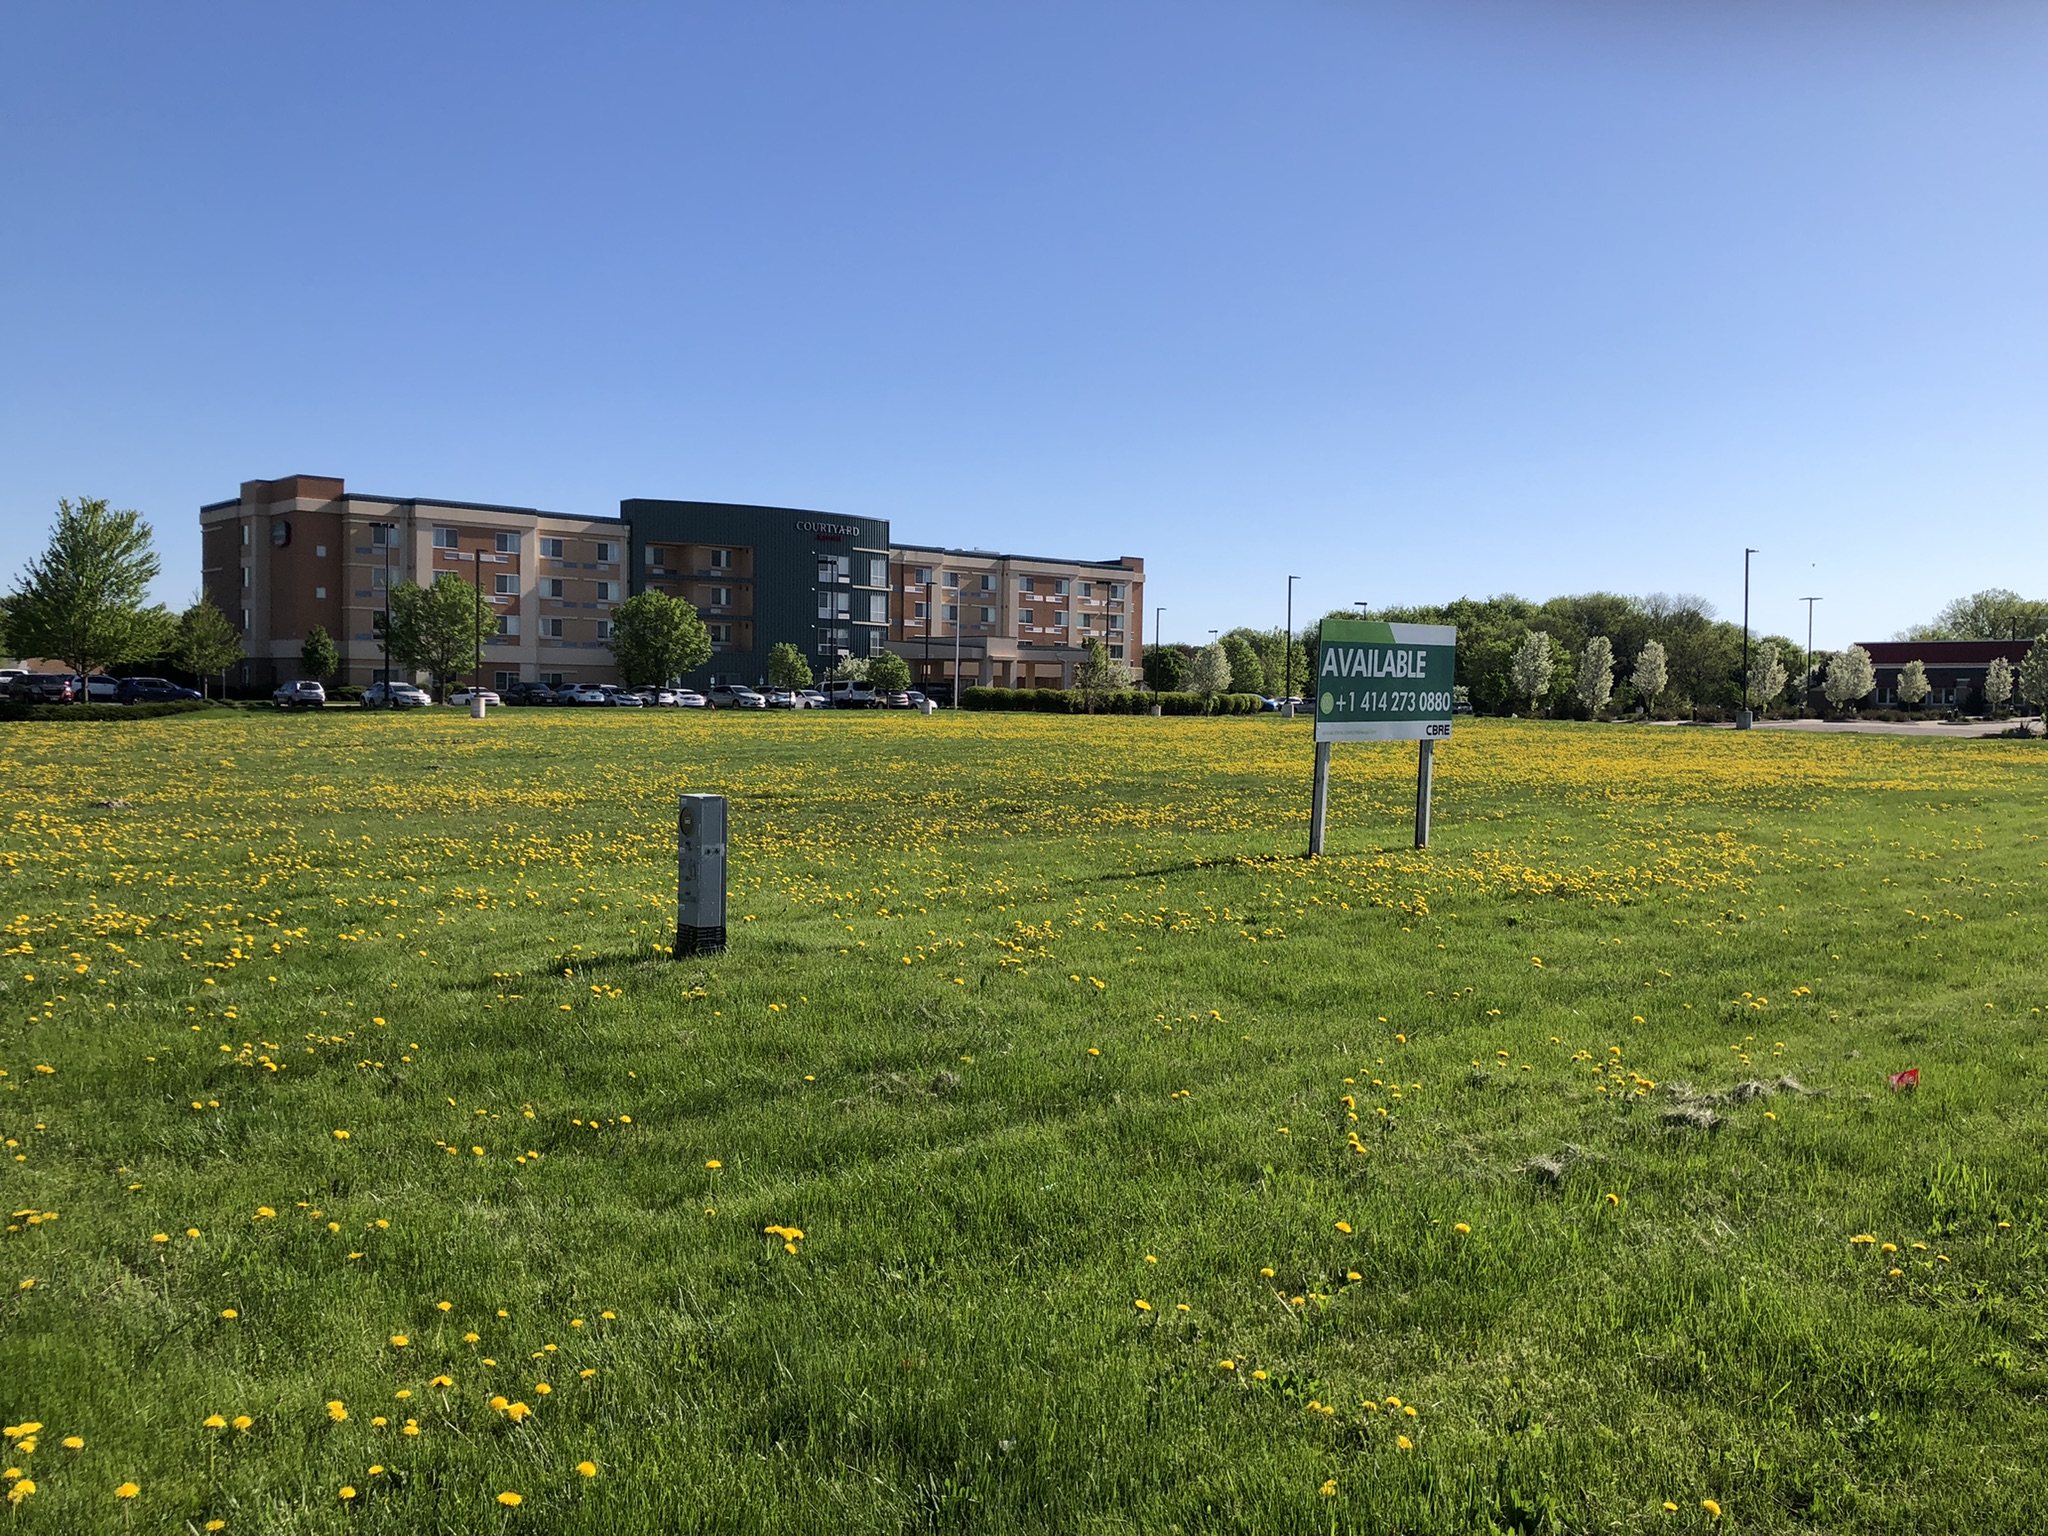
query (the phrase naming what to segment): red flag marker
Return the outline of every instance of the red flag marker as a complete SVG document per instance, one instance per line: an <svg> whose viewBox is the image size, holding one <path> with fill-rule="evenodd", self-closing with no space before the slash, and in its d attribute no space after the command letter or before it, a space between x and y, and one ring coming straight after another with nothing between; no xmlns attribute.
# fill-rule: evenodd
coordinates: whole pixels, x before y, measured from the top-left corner
<svg viewBox="0 0 2048 1536"><path fill-rule="evenodd" d="M1917 1090L1919 1076L1918 1067L1890 1075L1889 1082L1892 1091Z"/></svg>

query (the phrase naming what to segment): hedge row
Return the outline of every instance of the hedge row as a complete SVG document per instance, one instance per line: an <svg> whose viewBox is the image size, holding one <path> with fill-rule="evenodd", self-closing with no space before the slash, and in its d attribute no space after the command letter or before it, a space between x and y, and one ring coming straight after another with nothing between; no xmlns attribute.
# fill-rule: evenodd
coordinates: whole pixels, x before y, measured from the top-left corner
<svg viewBox="0 0 2048 1536"><path fill-rule="evenodd" d="M221 709L223 705L212 701L183 700L138 703L125 705L84 703L67 705L39 705L0 703L0 721L54 720L69 721L108 721L159 717Z"/></svg>
<svg viewBox="0 0 2048 1536"><path fill-rule="evenodd" d="M1113 714L1148 714L1155 705L1164 715L1256 714L1264 707L1261 696L1249 693L1223 694L1210 701L1189 692L1142 692L1133 690L1097 695L1094 712ZM1017 689L976 686L963 691L961 703L964 709L1082 714L1088 712L1087 700L1079 689Z"/></svg>

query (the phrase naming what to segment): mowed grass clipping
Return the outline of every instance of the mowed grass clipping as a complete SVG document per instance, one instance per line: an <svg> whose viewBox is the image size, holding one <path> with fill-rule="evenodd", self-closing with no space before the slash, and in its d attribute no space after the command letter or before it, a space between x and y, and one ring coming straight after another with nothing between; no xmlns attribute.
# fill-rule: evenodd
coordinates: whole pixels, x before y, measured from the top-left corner
<svg viewBox="0 0 2048 1536"><path fill-rule="evenodd" d="M2048 1523L2044 842L2048 755L2038 745L1474 721L1438 752L1435 847L1411 849L1413 747L1338 747L1329 857L1306 860L1308 729L1272 720L620 716L555 711L1 726L0 1190L0 1391L9 1528L25 1531L2013 1531ZM676 793L732 796L732 952L672 962Z"/></svg>

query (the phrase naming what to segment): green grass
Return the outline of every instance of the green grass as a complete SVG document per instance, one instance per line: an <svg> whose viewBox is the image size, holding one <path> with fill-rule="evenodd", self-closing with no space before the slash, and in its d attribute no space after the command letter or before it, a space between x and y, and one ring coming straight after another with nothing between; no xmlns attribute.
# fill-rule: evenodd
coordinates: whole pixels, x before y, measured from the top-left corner
<svg viewBox="0 0 2048 1536"><path fill-rule="evenodd" d="M2048 1523L2042 815L2048 756L2038 745L1473 722L1440 754L1434 849L1408 848L1413 748L1338 748L1329 858L1306 861L1307 731L1275 721L972 717L621 718L545 711L467 718L206 716L111 726L0 725L9 821L0 839L0 1191L0 1416L44 1427L5 1455L37 1488L0 1517L21 1531L571 1531L1685 1531L1772 1530L2006 1531ZM674 794L709 788L733 795L732 952L671 961Z"/></svg>

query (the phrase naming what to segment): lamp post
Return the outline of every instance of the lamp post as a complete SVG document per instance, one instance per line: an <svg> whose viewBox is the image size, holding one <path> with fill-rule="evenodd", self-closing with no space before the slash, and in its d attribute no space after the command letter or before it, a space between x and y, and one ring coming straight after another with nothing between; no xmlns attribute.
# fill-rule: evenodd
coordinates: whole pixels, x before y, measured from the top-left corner
<svg viewBox="0 0 2048 1536"><path fill-rule="evenodd" d="M1814 604L1823 599L1817 596L1809 596L1798 599L1808 604L1808 621L1806 646L1803 658L1802 711L1807 707L1808 699L1812 686L1811 656L1813 641Z"/></svg>
<svg viewBox="0 0 2048 1536"><path fill-rule="evenodd" d="M1292 617L1292 595L1294 583L1302 578L1296 575L1287 575L1287 618L1283 636L1284 658L1283 665L1284 687L1282 706L1282 717L1290 719L1294 716L1292 677L1293 646Z"/></svg>
<svg viewBox="0 0 2048 1536"><path fill-rule="evenodd" d="M1362 616L1369 614L1369 604L1368 600L1354 600L1354 605L1360 608Z"/></svg>
<svg viewBox="0 0 2048 1536"><path fill-rule="evenodd" d="M475 603L475 626L472 695L472 703L480 711L482 643L482 614L483 610L481 580L482 547L480 543L474 552L476 580Z"/></svg>
<svg viewBox="0 0 2048 1536"><path fill-rule="evenodd" d="M1742 705L1736 724L1737 729L1748 730L1753 725L1753 714L1750 707L1750 558L1757 550L1744 548L1744 599Z"/></svg>
<svg viewBox="0 0 2048 1536"><path fill-rule="evenodd" d="M926 611L924 629L924 658L926 666L926 681L930 682L931 656L931 645L935 612L935 599L934 584L928 575L924 585L926 589Z"/></svg>

